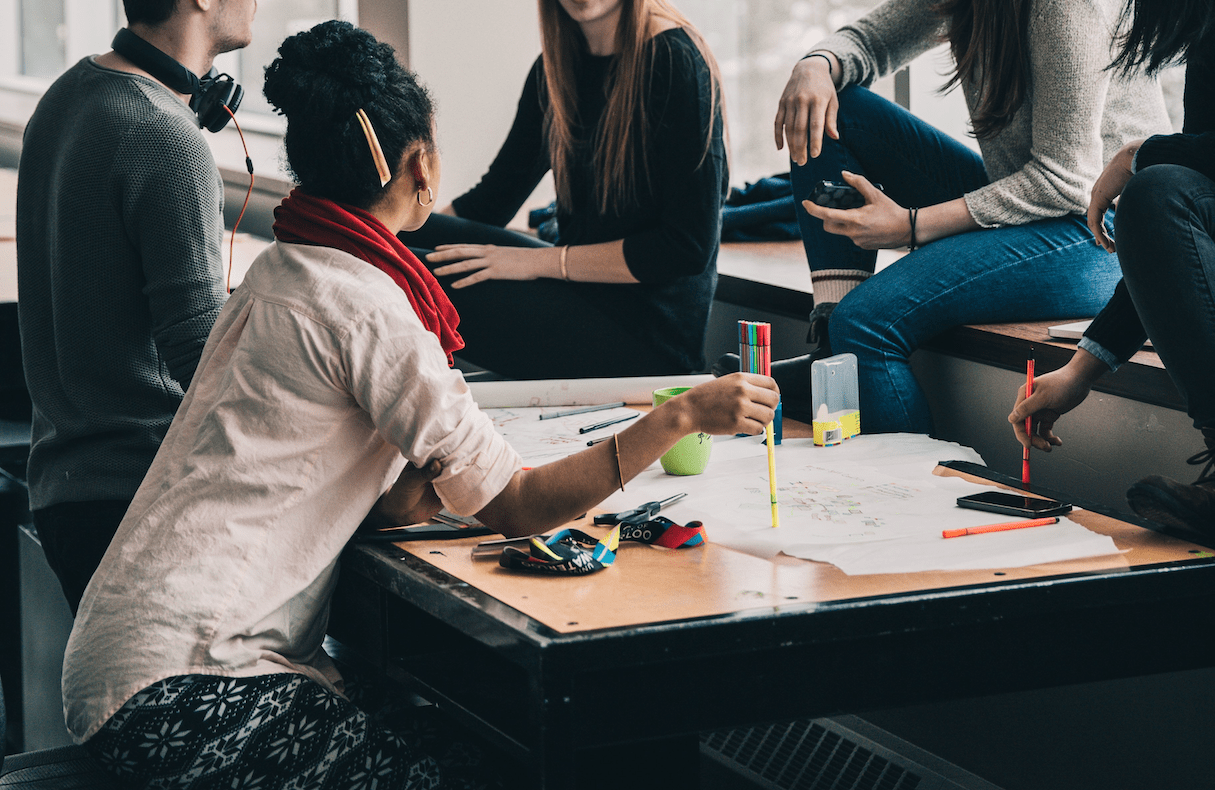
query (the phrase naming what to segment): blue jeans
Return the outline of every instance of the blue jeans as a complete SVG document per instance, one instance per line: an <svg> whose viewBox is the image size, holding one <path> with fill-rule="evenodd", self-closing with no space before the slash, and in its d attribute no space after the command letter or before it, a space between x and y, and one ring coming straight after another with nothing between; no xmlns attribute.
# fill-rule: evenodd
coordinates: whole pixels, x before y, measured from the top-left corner
<svg viewBox="0 0 1215 790"><path fill-rule="evenodd" d="M836 307L830 318L829 331L832 352L857 355L863 431L933 433L929 405L908 364L911 353L939 333L962 324L1066 319L1095 315L1107 303L1120 277L1118 261L1095 244L1082 216L1069 215L1016 226L976 230L935 241L909 254L852 290ZM821 156L792 170L795 198L803 199L819 179L840 181L844 168L883 185L888 196L902 206L926 206L952 200L989 183L981 156L892 103L863 88L849 87L839 93L839 142L825 138ZM859 249L847 237L826 233L820 221L799 210L799 223L811 270L852 268L872 272L877 253Z"/></svg>
<svg viewBox="0 0 1215 790"><path fill-rule="evenodd" d="M1215 447L1215 253L1215 182L1195 170L1177 165L1154 165L1133 176L1119 200L1115 224L1118 256L1135 309L1170 376L1187 405L1188 413L1211 447Z"/></svg>

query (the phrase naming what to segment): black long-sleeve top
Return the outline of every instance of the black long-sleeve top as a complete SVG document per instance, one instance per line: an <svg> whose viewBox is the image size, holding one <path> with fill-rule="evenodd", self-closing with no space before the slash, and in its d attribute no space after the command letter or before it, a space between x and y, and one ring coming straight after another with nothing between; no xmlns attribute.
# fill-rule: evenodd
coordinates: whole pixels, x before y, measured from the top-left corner
<svg viewBox="0 0 1215 790"><path fill-rule="evenodd" d="M613 306L616 314L672 357L673 370L696 371L704 369L703 343L716 283L716 258L720 241L720 212L729 186L720 102L714 104L710 70L686 31L678 28L660 33L649 42L651 65L645 99L648 139L647 174L638 155L633 157L637 188L636 199L618 212L601 213L592 153L595 134L605 107L616 58L595 56L583 51L576 65L577 118L575 155L570 174L571 202L557 206L560 245L586 245L622 239L625 262L639 284L573 283L590 298ZM550 167L544 121L547 98L542 60L538 58L527 78L512 127L503 146L479 184L453 202L458 216L503 227L516 213ZM704 147L711 125L712 134L707 155Z"/></svg>
<svg viewBox="0 0 1215 790"><path fill-rule="evenodd" d="M1153 165L1172 164L1185 166L1215 180L1215 42L1208 42L1199 50L1191 50L1187 62L1183 131L1177 134L1153 136L1145 141L1138 151L1135 160L1136 172ZM1120 281L1112 298L1086 331L1081 346L1107 361L1119 364L1130 358L1143 344L1147 336L1124 281ZM1114 360L1107 359L1098 352L1103 348ZM1098 344L1100 349L1093 349L1089 342Z"/></svg>

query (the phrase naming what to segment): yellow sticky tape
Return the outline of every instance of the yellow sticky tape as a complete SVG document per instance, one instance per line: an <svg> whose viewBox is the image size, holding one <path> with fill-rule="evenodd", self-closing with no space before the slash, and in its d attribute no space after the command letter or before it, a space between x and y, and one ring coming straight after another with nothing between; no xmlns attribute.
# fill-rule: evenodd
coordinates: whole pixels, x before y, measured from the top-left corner
<svg viewBox="0 0 1215 790"><path fill-rule="evenodd" d="M838 444L860 433L860 421L859 410L848 410L827 414L825 420L816 420L812 422L814 444L818 446L830 446Z"/></svg>

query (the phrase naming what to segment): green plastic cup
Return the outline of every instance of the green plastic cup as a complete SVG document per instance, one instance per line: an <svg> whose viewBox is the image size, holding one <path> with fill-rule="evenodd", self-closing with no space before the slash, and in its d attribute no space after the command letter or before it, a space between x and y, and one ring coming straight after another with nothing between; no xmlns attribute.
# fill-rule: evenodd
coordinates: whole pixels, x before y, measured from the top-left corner
<svg viewBox="0 0 1215 790"><path fill-rule="evenodd" d="M712 445L712 435L704 433L693 433L685 436L673 445L660 459L661 466L669 475L694 475L703 473L708 464ZM690 387L669 387L653 391L653 406L656 408L666 401L687 391Z"/></svg>

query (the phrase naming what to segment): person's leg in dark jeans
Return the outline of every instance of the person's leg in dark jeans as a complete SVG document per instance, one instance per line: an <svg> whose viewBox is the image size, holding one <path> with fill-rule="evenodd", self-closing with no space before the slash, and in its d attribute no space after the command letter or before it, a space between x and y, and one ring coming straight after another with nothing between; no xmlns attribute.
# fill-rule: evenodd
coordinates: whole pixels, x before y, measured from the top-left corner
<svg viewBox="0 0 1215 790"><path fill-rule="evenodd" d="M33 511L32 518L49 565L58 578L72 611L75 616L86 587L105 553L129 506L130 501L98 501L61 503Z"/></svg>
<svg viewBox="0 0 1215 790"><path fill-rule="evenodd" d="M616 301L621 295L620 286L546 279L527 281L491 280L458 290L450 285L465 274L437 278L460 315L458 330L467 344L456 356L513 379L534 379L658 375L670 373L679 365L657 350L641 331L633 329L618 319ZM433 214L422 228L412 233L402 233L398 236L428 266L425 255L441 244L462 243L547 247L552 245L521 233L447 215Z"/></svg>
<svg viewBox="0 0 1215 790"><path fill-rule="evenodd" d="M549 243L527 234L475 221L439 213L432 213L424 225L416 231L398 233L399 239L414 251L433 251L438 245L452 243L483 244L517 247L551 247Z"/></svg>
<svg viewBox="0 0 1215 790"><path fill-rule="evenodd" d="M825 232L822 221L808 214L801 205L820 180L843 183L841 172L847 170L882 185L884 192L901 206L920 207L950 201L990 182L979 154L895 104L860 86L851 86L839 92L838 141L824 135L822 153L802 166L790 162L796 213L813 285L814 307L809 317L810 354L773 363L773 373L786 399L786 408L802 406L796 399L809 400L809 367L812 360L832 355L828 333L828 321L837 303L874 273L877 251L858 248L848 237ZM718 376L738 368L724 356L713 368Z"/></svg>
<svg viewBox="0 0 1215 790"><path fill-rule="evenodd" d="M1095 244L1082 216L1070 215L1013 226L978 230L942 238L907 255L857 287L836 308L831 319L832 344L837 353L853 353L857 359L862 432L869 433L896 432L933 433L934 426L927 399L910 366L911 354L932 338L952 327L974 323L1045 320L1096 314L1108 302L1121 276L1117 260Z"/></svg>
<svg viewBox="0 0 1215 790"><path fill-rule="evenodd" d="M841 172L847 170L882 185L884 192L901 206L920 207L950 201L990 182L979 154L899 106L859 86L851 86L839 92L838 141L824 135L822 153L802 166L791 163L793 187L799 226L811 274L816 308L839 301L874 272L877 251L858 248L848 237L825 232L822 221L806 213L800 204L820 180L843 183Z"/></svg>
<svg viewBox="0 0 1215 790"><path fill-rule="evenodd" d="M1120 199L1115 220L1117 252L1130 295L1149 337L1183 399L1195 427L1202 433L1207 449L1189 459L1192 464L1206 466L1195 483L1190 486L1158 476L1147 477L1128 490L1128 502L1139 514L1158 522L1201 530L1209 537L1215 537L1215 241L1215 181L1194 170L1173 164L1148 167L1130 179Z"/></svg>

